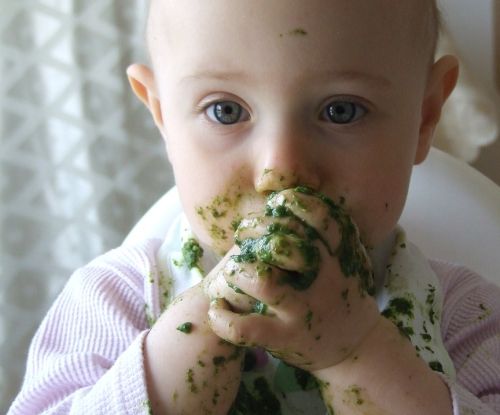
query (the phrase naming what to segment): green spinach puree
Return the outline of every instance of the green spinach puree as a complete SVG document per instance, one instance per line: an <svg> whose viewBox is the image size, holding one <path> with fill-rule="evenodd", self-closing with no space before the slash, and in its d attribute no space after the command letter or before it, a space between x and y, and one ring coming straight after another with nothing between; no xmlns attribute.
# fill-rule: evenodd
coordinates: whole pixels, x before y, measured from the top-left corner
<svg viewBox="0 0 500 415"><path fill-rule="evenodd" d="M368 264L366 255L360 244L357 229L350 217L341 205L334 202L326 196L308 187L300 186L291 190L295 193L305 195L316 198L326 205L330 218L339 225L341 239L337 248L330 247L317 231L302 219L293 213L286 200L276 206L270 202L276 196L276 192L269 195L265 210L265 216L277 218L291 218L300 223L303 228L301 235L282 222L270 224L263 235L257 238L238 239L238 230L235 237L236 243L240 248L241 253L232 257L236 262L245 263L261 262L280 268L283 264L283 260L297 253L301 256L303 267L298 270L285 272L284 282L291 285L295 290L306 290L314 281L318 274L320 261L320 253L315 241L324 244L331 256L337 256L339 261L342 272L345 277L358 277L360 281L360 290L374 296L373 274ZM300 208L307 209L307 205Z"/></svg>

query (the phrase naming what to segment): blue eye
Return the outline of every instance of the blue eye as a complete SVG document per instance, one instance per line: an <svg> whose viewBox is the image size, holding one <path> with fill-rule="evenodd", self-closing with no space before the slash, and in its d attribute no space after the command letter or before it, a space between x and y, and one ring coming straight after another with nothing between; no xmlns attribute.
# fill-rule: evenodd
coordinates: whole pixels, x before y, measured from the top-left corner
<svg viewBox="0 0 500 415"><path fill-rule="evenodd" d="M246 111L238 103L231 101L222 101L214 103L208 106L206 111L209 118L213 121L226 125L234 124L241 121L248 119L246 116L247 115ZM246 117L242 119L242 115Z"/></svg>
<svg viewBox="0 0 500 415"><path fill-rule="evenodd" d="M327 105L325 109L327 119L336 124L347 124L357 120L363 116L367 111L364 107L358 104L348 101L334 101Z"/></svg>

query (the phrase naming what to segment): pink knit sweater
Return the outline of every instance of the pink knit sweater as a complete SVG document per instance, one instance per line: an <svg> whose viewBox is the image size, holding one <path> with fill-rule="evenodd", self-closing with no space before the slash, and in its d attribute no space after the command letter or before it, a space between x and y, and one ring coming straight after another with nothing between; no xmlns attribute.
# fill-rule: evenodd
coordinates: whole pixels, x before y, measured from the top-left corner
<svg viewBox="0 0 500 415"><path fill-rule="evenodd" d="M149 240L134 248L122 247L105 254L74 273L46 316L34 338L29 352L26 375L22 389L9 410L9 415L46 413L55 414L131 414L148 413L148 403L143 362L143 342L148 330L145 311L144 287L146 278L157 272L155 256L161 240ZM453 400L455 415L480 415L500 414L500 287L487 282L467 269L443 262L430 261L442 285L444 304L441 326L443 339L457 371L457 382L448 382Z"/></svg>

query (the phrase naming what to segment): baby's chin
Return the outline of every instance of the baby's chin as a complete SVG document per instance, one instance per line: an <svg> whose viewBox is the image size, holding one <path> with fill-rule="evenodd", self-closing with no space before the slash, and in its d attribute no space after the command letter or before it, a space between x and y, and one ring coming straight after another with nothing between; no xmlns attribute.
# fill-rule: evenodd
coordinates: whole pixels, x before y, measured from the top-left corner
<svg viewBox="0 0 500 415"><path fill-rule="evenodd" d="M237 228L242 219L257 215L263 215L266 204L266 199L261 196L251 196L243 194L233 193L228 192L222 196L218 196L214 198L207 203L198 205L193 211L189 212L188 217L193 233L204 247L213 251L218 255L223 256L235 245L234 235Z"/></svg>
<svg viewBox="0 0 500 415"><path fill-rule="evenodd" d="M240 220L229 218L219 218L219 220L199 220L201 219L195 216L194 220L189 220L194 237L198 240L202 247L206 252L210 251L216 255L222 257L235 245L234 232Z"/></svg>

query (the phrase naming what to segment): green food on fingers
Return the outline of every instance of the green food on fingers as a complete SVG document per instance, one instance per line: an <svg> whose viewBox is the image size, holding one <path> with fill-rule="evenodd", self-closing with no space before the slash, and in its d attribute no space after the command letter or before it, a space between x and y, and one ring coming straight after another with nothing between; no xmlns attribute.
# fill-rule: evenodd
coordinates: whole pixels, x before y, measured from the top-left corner
<svg viewBox="0 0 500 415"><path fill-rule="evenodd" d="M334 254L339 257L340 267L345 277L357 276L360 280L360 288L371 296L375 294L374 276L366 254L359 240L359 234L356 226L343 207L344 200L341 204L337 204L328 197L305 186L300 186L295 189L296 192L314 196L322 200L329 209L330 216L339 225L341 240Z"/></svg>
<svg viewBox="0 0 500 415"><path fill-rule="evenodd" d="M345 277L358 277L361 293L374 294L373 274L366 253L359 240L359 233L351 218L342 206L321 193L303 185L289 190L293 192L293 202L283 198L277 201L278 192L270 194L267 200L265 211L265 216L277 219L275 223L268 225L261 236L240 238L239 234L245 234L245 227L251 226L252 222L242 221L235 234L235 240L241 251L239 255L234 255L233 259L237 262L244 263L263 263L280 268L285 271L283 281L297 290L306 290L314 281L318 274L320 262L320 252L317 246L317 241L323 244L330 255L338 257L341 270ZM337 223L340 233L340 241L337 247L331 247L318 231L304 220L293 212L292 203L299 207L303 211L309 211L308 196L326 206L329 218Z"/></svg>

